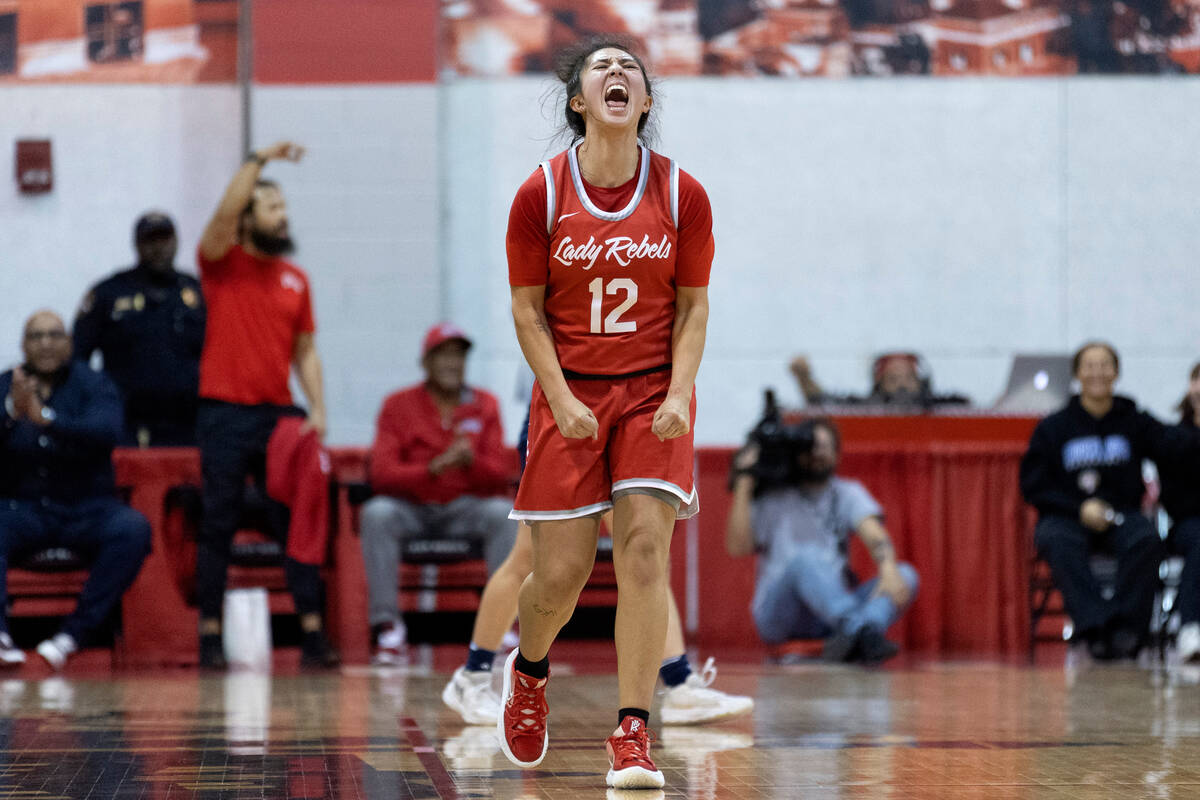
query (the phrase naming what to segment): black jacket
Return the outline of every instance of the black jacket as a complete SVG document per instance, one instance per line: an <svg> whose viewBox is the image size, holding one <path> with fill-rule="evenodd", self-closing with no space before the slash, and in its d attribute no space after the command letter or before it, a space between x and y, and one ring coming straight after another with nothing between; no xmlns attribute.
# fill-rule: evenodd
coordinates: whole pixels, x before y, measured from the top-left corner
<svg viewBox="0 0 1200 800"><path fill-rule="evenodd" d="M108 377L74 361L64 370L45 405L55 411L56 419L44 428L25 419L13 420L6 408L0 407L0 498L69 504L114 493L114 477L110 454L122 431L122 406L117 389ZM12 371L0 374L0 402L9 396L12 384Z"/></svg>
<svg viewBox="0 0 1200 800"><path fill-rule="evenodd" d="M1188 454L1184 456L1166 459L1158 463L1161 488L1160 502L1174 522L1191 517L1200 517L1200 455ZM1181 422L1177 427L1187 431L1197 431L1196 426Z"/></svg>
<svg viewBox="0 0 1200 800"><path fill-rule="evenodd" d="M1200 434L1165 425L1146 412L1139 410L1130 398L1116 396L1110 411L1098 420L1082 408L1079 396L1072 396L1066 407L1046 417L1036 427L1020 466L1020 485L1023 497L1043 515L1059 515L1077 518L1083 501L1093 497L1103 499L1121 513L1137 513L1145 491L1142 473L1142 460L1149 459L1160 465L1165 461L1200 453Z"/></svg>
<svg viewBox="0 0 1200 800"><path fill-rule="evenodd" d="M131 429L144 422L167 421L194 427L199 381L199 364L204 338L206 310L198 279L173 270L163 274L141 266L118 272L94 286L84 298L73 326L75 358L87 363L95 350L102 352L105 370L122 392Z"/></svg>

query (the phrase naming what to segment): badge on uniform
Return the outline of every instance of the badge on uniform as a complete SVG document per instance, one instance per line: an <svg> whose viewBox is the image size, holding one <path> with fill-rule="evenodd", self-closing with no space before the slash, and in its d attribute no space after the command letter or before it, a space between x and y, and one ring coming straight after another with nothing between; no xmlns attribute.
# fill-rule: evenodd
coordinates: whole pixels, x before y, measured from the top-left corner
<svg viewBox="0 0 1200 800"><path fill-rule="evenodd" d="M183 303L190 308L195 308L198 306L199 300L197 292L192 287L186 287L181 290L180 295Z"/></svg>

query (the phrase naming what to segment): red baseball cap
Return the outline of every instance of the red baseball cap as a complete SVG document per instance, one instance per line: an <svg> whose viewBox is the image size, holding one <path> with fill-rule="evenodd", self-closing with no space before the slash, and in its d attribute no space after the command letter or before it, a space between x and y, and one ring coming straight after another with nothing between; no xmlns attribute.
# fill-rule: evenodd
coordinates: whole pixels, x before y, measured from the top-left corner
<svg viewBox="0 0 1200 800"><path fill-rule="evenodd" d="M463 342L468 349L472 346L472 342L461 329L451 323L445 322L432 326L425 335L422 346L421 355L422 360L435 348L449 341L455 340Z"/></svg>

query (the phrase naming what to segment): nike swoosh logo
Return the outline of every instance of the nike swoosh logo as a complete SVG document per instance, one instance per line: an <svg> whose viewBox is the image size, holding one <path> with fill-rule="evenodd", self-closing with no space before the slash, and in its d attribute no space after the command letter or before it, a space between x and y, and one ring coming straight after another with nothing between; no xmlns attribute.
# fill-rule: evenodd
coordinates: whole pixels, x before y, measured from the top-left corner
<svg viewBox="0 0 1200 800"><path fill-rule="evenodd" d="M559 217L558 221L560 222L565 219L573 216L581 212L571 212L563 215Z"/></svg>

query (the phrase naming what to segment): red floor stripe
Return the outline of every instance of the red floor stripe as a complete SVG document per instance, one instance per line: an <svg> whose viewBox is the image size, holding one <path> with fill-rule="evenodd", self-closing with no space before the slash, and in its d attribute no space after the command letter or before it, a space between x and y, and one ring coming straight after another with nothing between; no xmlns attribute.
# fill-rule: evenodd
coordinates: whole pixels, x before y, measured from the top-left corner
<svg viewBox="0 0 1200 800"><path fill-rule="evenodd" d="M460 800L456 785L428 740L413 717L400 717L399 721L401 729L431 780L441 800Z"/></svg>

